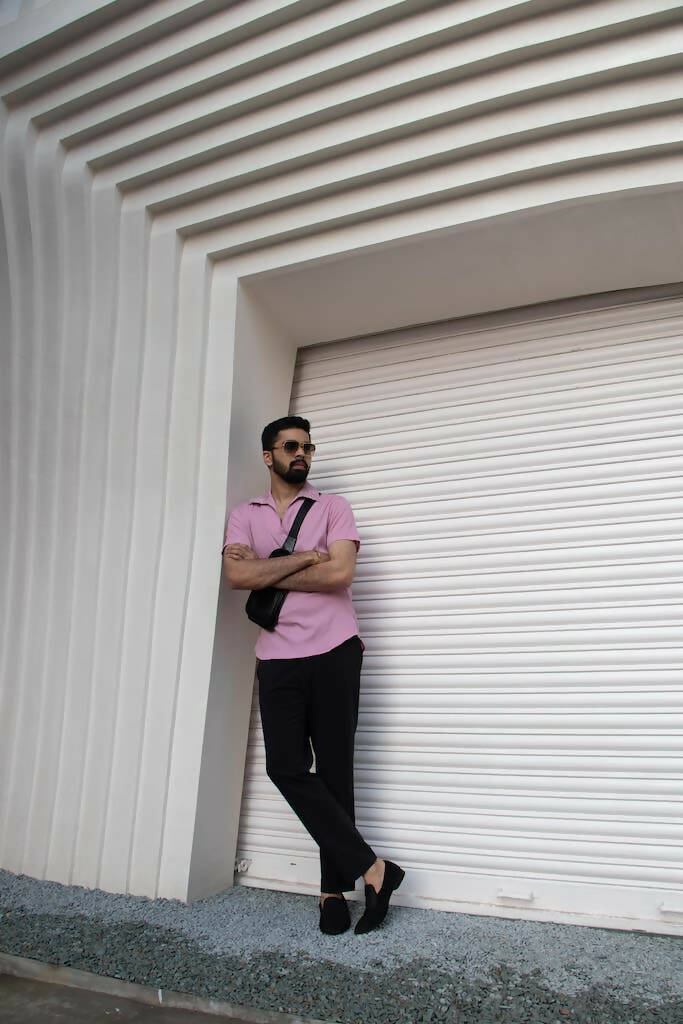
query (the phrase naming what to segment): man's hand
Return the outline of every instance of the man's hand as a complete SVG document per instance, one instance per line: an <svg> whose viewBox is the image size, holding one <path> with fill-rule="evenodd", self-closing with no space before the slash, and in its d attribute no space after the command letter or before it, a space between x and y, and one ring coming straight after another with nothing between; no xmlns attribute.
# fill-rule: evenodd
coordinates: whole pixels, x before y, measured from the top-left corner
<svg viewBox="0 0 683 1024"><path fill-rule="evenodd" d="M257 557L253 550L246 545L237 543L238 544L230 544L225 547L223 555L235 560L256 559Z"/></svg>
<svg viewBox="0 0 683 1024"><path fill-rule="evenodd" d="M329 554L317 551L296 552L288 556L260 559L246 544L227 544L223 552L223 567L228 584L231 589L246 590L256 590L271 586L279 586L285 578L302 570L329 561Z"/></svg>
<svg viewBox="0 0 683 1024"><path fill-rule="evenodd" d="M331 542L328 555L318 551L320 557L319 562L324 564L316 564L283 578L278 585L281 589L303 592L327 592L350 587L354 576L357 552L356 543L350 539Z"/></svg>

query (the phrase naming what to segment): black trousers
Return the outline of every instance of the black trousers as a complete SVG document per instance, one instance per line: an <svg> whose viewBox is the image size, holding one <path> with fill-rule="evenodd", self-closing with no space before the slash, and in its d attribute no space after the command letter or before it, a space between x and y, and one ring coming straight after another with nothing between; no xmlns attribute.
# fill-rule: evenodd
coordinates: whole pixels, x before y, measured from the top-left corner
<svg viewBox="0 0 683 1024"><path fill-rule="evenodd" d="M355 827L353 765L355 731L357 726L362 646L356 635L325 654L301 658L262 660L257 669L261 715L265 744L267 773L320 848L321 892L334 893L353 889L356 880L374 863L376 856ZM315 752L315 773L311 772Z"/></svg>

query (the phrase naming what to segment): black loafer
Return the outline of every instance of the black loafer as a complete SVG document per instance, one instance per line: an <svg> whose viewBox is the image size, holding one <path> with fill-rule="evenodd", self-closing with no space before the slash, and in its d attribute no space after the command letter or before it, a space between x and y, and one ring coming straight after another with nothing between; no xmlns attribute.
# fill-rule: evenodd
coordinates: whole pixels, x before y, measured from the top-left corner
<svg viewBox="0 0 683 1024"><path fill-rule="evenodd" d="M333 935L341 934L349 928L351 923L349 910L344 895L336 896L330 895L320 905L320 929L324 934Z"/></svg>
<svg viewBox="0 0 683 1024"><path fill-rule="evenodd" d="M385 872L383 882L379 892L376 892L373 886L365 884L365 898L366 906L365 911L354 928L356 934L364 934L376 928L383 922L388 910L391 894L399 887L405 876L405 872L397 865L390 861L385 861Z"/></svg>

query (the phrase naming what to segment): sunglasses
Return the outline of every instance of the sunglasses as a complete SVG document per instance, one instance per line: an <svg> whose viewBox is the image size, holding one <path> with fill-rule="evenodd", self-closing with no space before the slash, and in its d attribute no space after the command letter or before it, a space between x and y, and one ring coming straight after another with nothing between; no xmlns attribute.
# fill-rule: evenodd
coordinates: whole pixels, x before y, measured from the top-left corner
<svg viewBox="0 0 683 1024"><path fill-rule="evenodd" d="M300 447L305 455L313 455L316 449L316 445L310 442L302 443L292 440L287 440L280 445L274 446L271 451L281 448L286 454L291 455L296 454Z"/></svg>

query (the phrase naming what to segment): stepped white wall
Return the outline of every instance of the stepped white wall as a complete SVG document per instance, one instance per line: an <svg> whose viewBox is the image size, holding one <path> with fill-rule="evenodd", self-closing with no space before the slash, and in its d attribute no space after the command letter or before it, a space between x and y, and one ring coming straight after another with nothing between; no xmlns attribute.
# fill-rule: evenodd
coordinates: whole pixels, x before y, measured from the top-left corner
<svg viewBox="0 0 683 1024"><path fill-rule="evenodd" d="M237 594L222 595L214 650L222 523L227 493L230 504L262 484L257 438L261 424L287 407L297 345L586 293L667 284L683 277L681 5L666 0L405 2L248 0L228 6L209 0L53 0L0 6L0 55L2 372L0 382L1 561L0 864L14 871L113 890L184 898L230 883L254 661Z"/></svg>

